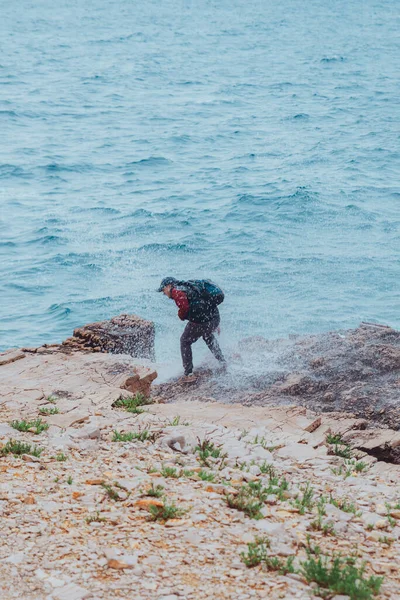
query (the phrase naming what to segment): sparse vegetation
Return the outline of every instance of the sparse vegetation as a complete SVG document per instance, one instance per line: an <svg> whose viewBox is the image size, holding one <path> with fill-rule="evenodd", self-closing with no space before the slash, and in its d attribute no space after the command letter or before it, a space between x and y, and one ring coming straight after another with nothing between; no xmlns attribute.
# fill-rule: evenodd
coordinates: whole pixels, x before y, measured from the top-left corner
<svg viewBox="0 0 400 600"><path fill-rule="evenodd" d="M262 518L262 514L260 511L264 504L260 500L254 498L254 496L249 492L249 488L245 487L242 487L237 495L232 495L230 494L226 496L226 501L229 507L243 512L249 517L254 519L258 519Z"/></svg>
<svg viewBox="0 0 400 600"><path fill-rule="evenodd" d="M380 536L378 540L379 542L388 546L391 546L394 542L394 538L390 538L387 536Z"/></svg>
<svg viewBox="0 0 400 600"><path fill-rule="evenodd" d="M206 471L202 470L198 472L199 477L204 481L213 482L215 479L215 474L209 471Z"/></svg>
<svg viewBox="0 0 400 600"><path fill-rule="evenodd" d="M247 552L242 552L240 556L245 565L250 568L254 567L259 565L266 560L267 556L267 551L270 546L270 542L268 536L256 537L254 542L247 543Z"/></svg>
<svg viewBox="0 0 400 600"><path fill-rule="evenodd" d="M136 414L144 413L144 410L140 407L151 404L153 403L152 399L146 397L142 394L139 393L134 396L122 398L122 397L117 400L113 405L114 408L122 408L128 412Z"/></svg>
<svg viewBox="0 0 400 600"><path fill-rule="evenodd" d="M53 407L43 407L39 409L39 413L43 416L48 416L52 415L57 414L59 413L59 409L55 406Z"/></svg>
<svg viewBox="0 0 400 600"><path fill-rule="evenodd" d="M28 454L34 456L39 457L43 450L42 448L36 447L30 444L15 440L10 440L1 448L0 453L2 455L12 454L16 456L20 456L24 454Z"/></svg>
<svg viewBox="0 0 400 600"><path fill-rule="evenodd" d="M134 434L131 432L124 433L114 430L113 435L112 442L131 442L134 438Z"/></svg>
<svg viewBox="0 0 400 600"><path fill-rule="evenodd" d="M68 475L67 483L70 485L72 485L73 481L71 474L69 477Z"/></svg>
<svg viewBox="0 0 400 600"><path fill-rule="evenodd" d="M159 484L155 486L153 482L150 487L142 494L145 496L147 496L159 498L163 496L164 486L163 486Z"/></svg>
<svg viewBox="0 0 400 600"><path fill-rule="evenodd" d="M173 419L168 421L168 425L171 426L177 426L181 425L184 426L188 426L191 424L188 422L182 422L181 424L181 419L180 415L178 415L173 418Z"/></svg>
<svg viewBox="0 0 400 600"><path fill-rule="evenodd" d="M15 420L11 421L10 425L15 429L21 432L29 432L33 430L33 434L34 433L38 435L49 428L48 424L42 421L43 420L39 418L31 421L20 420L22 421Z"/></svg>
<svg viewBox="0 0 400 600"><path fill-rule="evenodd" d="M268 570L278 571L279 575L285 575L288 573L294 573L295 571L293 564L294 562L294 556L291 556L286 559L286 561L278 557L270 557L268 556L265 561L265 564Z"/></svg>
<svg viewBox="0 0 400 600"><path fill-rule="evenodd" d="M314 493L314 488L307 482L306 486L301 489L302 495L297 496L292 502L292 505L299 509L299 513L304 516L306 510L311 512L315 504L313 499Z"/></svg>
<svg viewBox="0 0 400 600"><path fill-rule="evenodd" d="M267 474L271 477L276 476L276 471L273 465L264 461L260 466L261 473L263 474Z"/></svg>
<svg viewBox="0 0 400 600"><path fill-rule="evenodd" d="M150 520L157 521L165 522L171 519L178 518L183 515L187 511L177 507L172 501L169 505L165 499L163 506L159 506L151 505L149 507L150 516Z"/></svg>
<svg viewBox="0 0 400 600"><path fill-rule="evenodd" d="M182 472L185 477L190 477L194 475L194 471L193 470L185 469L184 468L183 472Z"/></svg>
<svg viewBox="0 0 400 600"><path fill-rule="evenodd" d="M61 452L56 455L56 460L60 462L63 462L67 460L67 456L63 453Z"/></svg>
<svg viewBox="0 0 400 600"><path fill-rule="evenodd" d="M202 465L210 468L212 465L210 459L215 459L217 462L219 458L221 468L228 454L222 452L221 447L215 445L211 440L205 439L201 443L198 437L198 444L193 452L198 453L199 459Z"/></svg>
<svg viewBox="0 0 400 600"><path fill-rule="evenodd" d="M115 501L121 501L122 499L116 490L110 485L103 482L101 485L107 494L109 498Z"/></svg>
<svg viewBox="0 0 400 600"><path fill-rule="evenodd" d="M342 441L342 435L340 434L334 434L328 433L326 438L326 442L329 444L340 445L340 444L344 444L346 443Z"/></svg>
<svg viewBox="0 0 400 600"><path fill-rule="evenodd" d="M334 454L345 459L350 459L352 458L352 454L350 446L342 442L341 444L335 444L333 451L333 455Z"/></svg>
<svg viewBox="0 0 400 600"><path fill-rule="evenodd" d="M46 397L46 400L48 403L55 404L58 398L56 397L58 396L52 395L48 395L50 396Z"/></svg>
<svg viewBox="0 0 400 600"><path fill-rule="evenodd" d="M94 515L90 515L85 519L88 524L92 523L93 522L106 522L106 518L102 517L101 518L98 510Z"/></svg>
<svg viewBox="0 0 400 600"><path fill-rule="evenodd" d="M341 510L348 513L352 513L357 516L361 516L361 512L357 510L357 508L354 503L350 502L345 498L346 499L335 499L331 494L329 501L332 504Z"/></svg>
<svg viewBox="0 0 400 600"><path fill-rule="evenodd" d="M326 556L322 556L319 550L313 553L307 548L307 560L301 563L301 567L300 572L309 583L314 582L319 586L313 592L326 597L325 590L333 594L341 594L349 596L353 600L371 600L374 596L378 594L383 581L383 577L378 577L372 576L368 578L365 577L365 563L357 566L355 557L343 557L340 555Z"/></svg>
<svg viewBox="0 0 400 600"><path fill-rule="evenodd" d="M174 478L179 478L180 474L175 467L163 466L161 472L162 475L167 478L169 477Z"/></svg>

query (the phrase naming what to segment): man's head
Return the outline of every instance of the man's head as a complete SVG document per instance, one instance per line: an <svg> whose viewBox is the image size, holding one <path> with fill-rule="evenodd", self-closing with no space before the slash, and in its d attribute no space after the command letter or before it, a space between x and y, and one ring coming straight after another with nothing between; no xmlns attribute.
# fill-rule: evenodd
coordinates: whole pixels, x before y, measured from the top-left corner
<svg viewBox="0 0 400 600"><path fill-rule="evenodd" d="M171 296L172 289L177 282L179 281L172 277L165 277L161 282L159 287L157 291L159 292L163 292L166 296L170 298Z"/></svg>

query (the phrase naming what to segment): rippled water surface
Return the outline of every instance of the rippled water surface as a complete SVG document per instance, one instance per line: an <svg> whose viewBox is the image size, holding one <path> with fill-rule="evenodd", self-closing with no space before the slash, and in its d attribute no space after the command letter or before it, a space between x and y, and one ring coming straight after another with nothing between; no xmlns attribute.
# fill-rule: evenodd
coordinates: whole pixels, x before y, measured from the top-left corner
<svg viewBox="0 0 400 600"><path fill-rule="evenodd" d="M400 199L399 178L399 3L393 0L281 0L228 0L196 2L106 0L80 1L20 0L16 4L0 0L0 347L33 345L65 339L75 326L128 311L153 319L157 324L159 357L177 356L180 326L172 303L154 291L162 276L211 277L221 284L228 296L222 310L225 344L245 335L277 336L355 326L362 320L375 320L399 327L399 207Z"/></svg>

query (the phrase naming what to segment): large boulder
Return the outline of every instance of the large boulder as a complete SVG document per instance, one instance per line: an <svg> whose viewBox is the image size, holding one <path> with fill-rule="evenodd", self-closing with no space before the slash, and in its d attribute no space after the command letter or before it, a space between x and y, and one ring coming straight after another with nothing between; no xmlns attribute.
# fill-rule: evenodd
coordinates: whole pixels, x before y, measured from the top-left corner
<svg viewBox="0 0 400 600"><path fill-rule="evenodd" d="M94 351L103 352L108 352L114 354L127 354L136 358L146 358L154 361L154 344L155 334L154 323L132 314L122 314L109 320L92 323L76 329L74 331L73 337L69 338L62 343L64 347L74 350L90 349Z"/></svg>

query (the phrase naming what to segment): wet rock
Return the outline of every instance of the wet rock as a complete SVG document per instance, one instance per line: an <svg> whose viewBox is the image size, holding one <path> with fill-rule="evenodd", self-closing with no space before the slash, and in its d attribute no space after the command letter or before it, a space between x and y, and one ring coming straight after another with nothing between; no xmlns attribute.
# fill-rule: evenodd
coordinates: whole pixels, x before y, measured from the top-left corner
<svg viewBox="0 0 400 600"><path fill-rule="evenodd" d="M146 358L154 361L154 341L155 333L154 324L135 315L123 314L106 321L92 323L80 328L75 329L73 337L64 342L64 346L71 348L90 348L100 352L109 352L115 354L126 354L138 358Z"/></svg>

